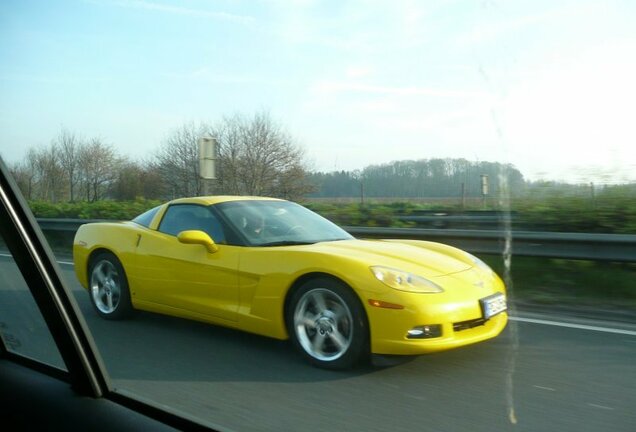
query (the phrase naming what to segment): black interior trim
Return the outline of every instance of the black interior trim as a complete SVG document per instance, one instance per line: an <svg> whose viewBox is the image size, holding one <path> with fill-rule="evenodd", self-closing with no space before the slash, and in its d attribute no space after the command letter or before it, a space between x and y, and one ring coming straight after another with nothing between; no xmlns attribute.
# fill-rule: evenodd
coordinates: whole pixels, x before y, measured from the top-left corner
<svg viewBox="0 0 636 432"><path fill-rule="evenodd" d="M3 430L18 431L75 431L107 432L150 431L165 432L177 430L173 427L104 398L95 398L78 395L66 382L35 371L29 367L24 367L6 359L0 359L0 402Z"/></svg>
<svg viewBox="0 0 636 432"><path fill-rule="evenodd" d="M165 408L160 408L153 406L151 401L142 401L133 397L128 396L120 392L111 392L105 397L116 403L180 430L193 431L203 431L208 432L217 430L221 430L219 425L212 427L205 426L193 419L188 419L184 413L173 413L165 410Z"/></svg>
<svg viewBox="0 0 636 432"><path fill-rule="evenodd" d="M7 350L2 358L40 373L67 383L71 383L68 371L56 367L31 358L20 355Z"/></svg>

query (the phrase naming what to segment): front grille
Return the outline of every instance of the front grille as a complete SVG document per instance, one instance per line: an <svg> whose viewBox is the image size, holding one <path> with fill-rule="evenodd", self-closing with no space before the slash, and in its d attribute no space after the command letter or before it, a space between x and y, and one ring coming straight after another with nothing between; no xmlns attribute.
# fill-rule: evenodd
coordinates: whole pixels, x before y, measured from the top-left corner
<svg viewBox="0 0 636 432"><path fill-rule="evenodd" d="M456 331L468 330L469 329L480 326L485 325L486 321L488 321L483 318L480 318L476 319L470 320L454 323L453 324L453 330Z"/></svg>

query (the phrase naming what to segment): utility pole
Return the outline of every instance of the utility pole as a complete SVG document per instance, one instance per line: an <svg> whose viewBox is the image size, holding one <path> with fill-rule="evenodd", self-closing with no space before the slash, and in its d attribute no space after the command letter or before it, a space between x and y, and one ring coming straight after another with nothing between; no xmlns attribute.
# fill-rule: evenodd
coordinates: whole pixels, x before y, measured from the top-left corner
<svg viewBox="0 0 636 432"><path fill-rule="evenodd" d="M360 204L363 205L364 205L364 185L362 181L362 179L360 179Z"/></svg>
<svg viewBox="0 0 636 432"><path fill-rule="evenodd" d="M199 173L202 183L202 194L205 196L213 194L214 182L217 179L216 174L216 166L218 146L217 140L209 135L207 134L199 138L198 142L199 146Z"/></svg>
<svg viewBox="0 0 636 432"><path fill-rule="evenodd" d="M461 210L463 211L465 210L466 196L465 186L465 182L462 182L461 185Z"/></svg>
<svg viewBox="0 0 636 432"><path fill-rule="evenodd" d="M486 208L486 200L489 190L488 192L489 187L488 182L488 175L486 174L482 174L481 177L482 195L483 205L484 211Z"/></svg>

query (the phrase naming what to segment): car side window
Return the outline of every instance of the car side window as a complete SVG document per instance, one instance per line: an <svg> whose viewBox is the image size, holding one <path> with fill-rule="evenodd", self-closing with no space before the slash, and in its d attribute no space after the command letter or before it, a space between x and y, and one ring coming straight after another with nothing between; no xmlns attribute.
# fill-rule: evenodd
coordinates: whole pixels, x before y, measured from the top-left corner
<svg viewBox="0 0 636 432"><path fill-rule="evenodd" d="M132 221L138 224L146 227L150 227L150 225L155 216L161 207L160 205L149 210L133 219Z"/></svg>
<svg viewBox="0 0 636 432"><path fill-rule="evenodd" d="M159 227L159 231L170 235L177 236L181 231L190 230L200 230L206 232L216 243L225 244L225 236L223 227L214 214L206 207L200 205L188 204L176 204L169 207L163 217Z"/></svg>

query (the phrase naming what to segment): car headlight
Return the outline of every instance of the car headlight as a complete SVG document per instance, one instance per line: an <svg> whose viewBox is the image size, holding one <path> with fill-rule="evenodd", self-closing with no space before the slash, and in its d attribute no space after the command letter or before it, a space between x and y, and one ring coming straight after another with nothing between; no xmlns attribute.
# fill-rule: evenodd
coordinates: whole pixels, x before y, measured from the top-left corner
<svg viewBox="0 0 636 432"><path fill-rule="evenodd" d="M466 254L473 263L479 268L487 272L488 273L492 273L493 271L487 264L477 257L471 254L467 253Z"/></svg>
<svg viewBox="0 0 636 432"><path fill-rule="evenodd" d="M423 277L404 271L392 268L380 266L372 266L370 269L376 278L388 286L395 289L409 292L422 293L440 293L444 291L443 288L431 281Z"/></svg>

